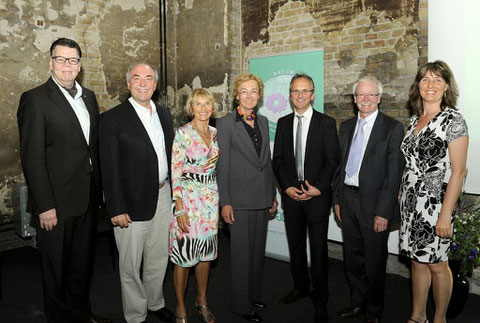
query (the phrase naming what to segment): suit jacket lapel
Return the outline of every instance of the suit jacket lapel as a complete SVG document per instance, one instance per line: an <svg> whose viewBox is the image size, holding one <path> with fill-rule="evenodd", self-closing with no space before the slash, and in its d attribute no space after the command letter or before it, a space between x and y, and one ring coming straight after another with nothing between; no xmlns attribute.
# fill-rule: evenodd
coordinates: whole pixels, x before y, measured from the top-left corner
<svg viewBox="0 0 480 323"><path fill-rule="evenodd" d="M96 118L94 117L96 116L95 105L90 96L86 95L86 94L82 88L82 98L85 105L89 114L90 123L89 142L89 146L95 140L94 136L96 136L97 122Z"/></svg>
<svg viewBox="0 0 480 323"><path fill-rule="evenodd" d="M243 142L243 146L246 147L246 150L249 151L250 155L255 156L252 158L257 158L255 159L259 160L257 153L250 137L242 122L236 122L236 113L234 110L233 117L233 121L235 125L235 129L238 135L238 138Z"/></svg>
<svg viewBox="0 0 480 323"><path fill-rule="evenodd" d="M48 93L52 100L55 104L70 120L75 128L84 140L86 144L85 136L83 132L79 121L73 109L70 104L53 79L52 80L52 76L47 82L49 93Z"/></svg>
<svg viewBox="0 0 480 323"><path fill-rule="evenodd" d="M260 155L260 160L263 162L267 156L268 149L267 148L269 147L270 143L268 139L269 138L268 133L269 130L268 119L266 120L262 118L258 118L258 123L260 130L262 138L262 145Z"/></svg>
<svg viewBox="0 0 480 323"><path fill-rule="evenodd" d="M126 114L127 120L133 124L137 132L142 139L146 141L149 147L150 147L156 154L155 149L145 128L137 113L131 103L127 100L125 101L126 107Z"/></svg>
<svg viewBox="0 0 480 323"><path fill-rule="evenodd" d="M383 114L379 112L374 123L365 152L364 157L369 155L369 154L377 141L380 140L379 135L380 131L383 126Z"/></svg>
<svg viewBox="0 0 480 323"><path fill-rule="evenodd" d="M350 149L353 139L355 128L357 122L357 118L356 117L348 124L347 131L347 138L346 136L347 143L346 147L347 147L344 152L344 156L345 164L346 164Z"/></svg>

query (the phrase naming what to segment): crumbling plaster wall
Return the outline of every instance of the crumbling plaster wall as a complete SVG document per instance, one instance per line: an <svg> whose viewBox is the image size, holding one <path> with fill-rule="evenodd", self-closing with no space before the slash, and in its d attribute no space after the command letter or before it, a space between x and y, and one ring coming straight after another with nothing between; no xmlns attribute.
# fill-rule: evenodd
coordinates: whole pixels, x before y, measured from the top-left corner
<svg viewBox="0 0 480 323"><path fill-rule="evenodd" d="M76 40L83 50L82 71L79 75L80 83L93 90L97 96L102 111L108 109L119 103L128 96L125 79L126 68L133 62L144 61L159 66L159 51L158 0L1 0L0 5L0 86L2 90L0 94L1 113L0 122L1 139L0 152L0 222L9 220L12 210L10 206L11 183L23 180L18 151L19 146L16 113L21 93L45 82L51 74L48 69L49 49L52 42L59 37L68 37Z"/></svg>
<svg viewBox="0 0 480 323"><path fill-rule="evenodd" d="M410 115L406 107L409 88L419 65L426 61L427 29L427 0L396 0L392 1L370 0L353 0L347 1L325 0L273 0L258 2L254 0L242 0L242 19L243 27L242 42L243 48L242 61L244 70L248 70L248 62L251 57L324 48L324 105L325 113L336 118L338 124L354 115L351 87L358 77L368 74L376 76L384 85L384 93L380 110L406 123Z"/></svg>
<svg viewBox="0 0 480 323"><path fill-rule="evenodd" d="M240 0L168 0L168 10L169 14L167 22L168 78L168 95L175 126L180 126L190 118L183 111L187 97L194 88L202 87L207 88L213 93L219 105L219 116L230 110L232 100L229 89L235 76L239 74L241 69L241 29Z"/></svg>

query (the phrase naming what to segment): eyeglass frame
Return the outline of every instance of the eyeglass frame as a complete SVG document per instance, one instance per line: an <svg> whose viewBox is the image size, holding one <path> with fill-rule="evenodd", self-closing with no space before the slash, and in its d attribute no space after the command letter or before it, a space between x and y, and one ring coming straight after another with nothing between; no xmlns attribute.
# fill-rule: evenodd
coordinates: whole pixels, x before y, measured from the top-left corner
<svg viewBox="0 0 480 323"><path fill-rule="evenodd" d="M370 99L373 99L378 97L382 94L380 93L375 93L377 94L372 93L364 94L366 93L362 93L358 94L356 93L353 95L357 98L361 98L359 99L366 97Z"/></svg>
<svg viewBox="0 0 480 323"><path fill-rule="evenodd" d="M304 95L308 95L306 94L310 93L314 92L314 89L306 90L308 89L304 89L302 90L290 90L291 95L297 96L301 94Z"/></svg>
<svg viewBox="0 0 480 323"><path fill-rule="evenodd" d="M77 65L80 63L81 59L80 57L73 57L55 56L51 56L52 59L58 64L62 64L62 65L66 63L67 62L71 65ZM76 64L70 61L72 59L77 60ZM63 62L60 62L56 60L60 58L61 59L63 59Z"/></svg>

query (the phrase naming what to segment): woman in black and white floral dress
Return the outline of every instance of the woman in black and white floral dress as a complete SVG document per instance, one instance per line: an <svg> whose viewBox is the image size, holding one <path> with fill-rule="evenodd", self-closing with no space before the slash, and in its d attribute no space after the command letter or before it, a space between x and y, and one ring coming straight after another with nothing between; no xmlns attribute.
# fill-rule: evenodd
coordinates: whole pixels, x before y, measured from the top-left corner
<svg viewBox="0 0 480 323"><path fill-rule="evenodd" d="M426 315L426 305L429 288L432 283L436 310L433 323L446 322L446 312L452 289L452 278L448 263L449 249L458 199L466 172L466 163L468 143L468 131L466 123L462 116L455 108L458 91L453 75L447 64L441 61L425 64L418 72L410 91L410 103L414 112L401 147L405 156L406 164L402 182L400 247L411 259L411 270L413 302L411 317L408 322L421 323L428 322Z"/></svg>

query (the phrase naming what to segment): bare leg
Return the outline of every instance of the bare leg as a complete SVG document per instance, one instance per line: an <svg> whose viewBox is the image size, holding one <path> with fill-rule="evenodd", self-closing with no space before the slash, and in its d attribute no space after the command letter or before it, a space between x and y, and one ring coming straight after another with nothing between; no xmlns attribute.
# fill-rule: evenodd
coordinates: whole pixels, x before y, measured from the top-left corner
<svg viewBox="0 0 480 323"><path fill-rule="evenodd" d="M200 262L196 265L195 272L196 279L197 285L197 294L195 302L196 306L198 306L201 311L204 318L203 318L205 322L215 322L215 317L211 313L208 307L206 307L208 304L206 294L207 287L208 283L210 264L210 262Z"/></svg>
<svg viewBox="0 0 480 323"><path fill-rule="evenodd" d="M424 264L411 259L411 269L412 291L412 306L411 321L425 322L426 316L426 307L429 289L431 284L432 279L430 270L428 264Z"/></svg>
<svg viewBox="0 0 480 323"><path fill-rule="evenodd" d="M188 280L189 268L183 268L175 264L173 277L174 279L174 286L176 297L177 305L176 312L176 316L180 318L186 316L185 293L187 285Z"/></svg>
<svg viewBox="0 0 480 323"><path fill-rule="evenodd" d="M433 322L436 323L446 323L446 313L449 301L451 296L453 283L452 276L450 269L448 265L448 261L444 261L439 263L429 264L429 266L432 276L433 293L435 302L435 314Z"/></svg>

